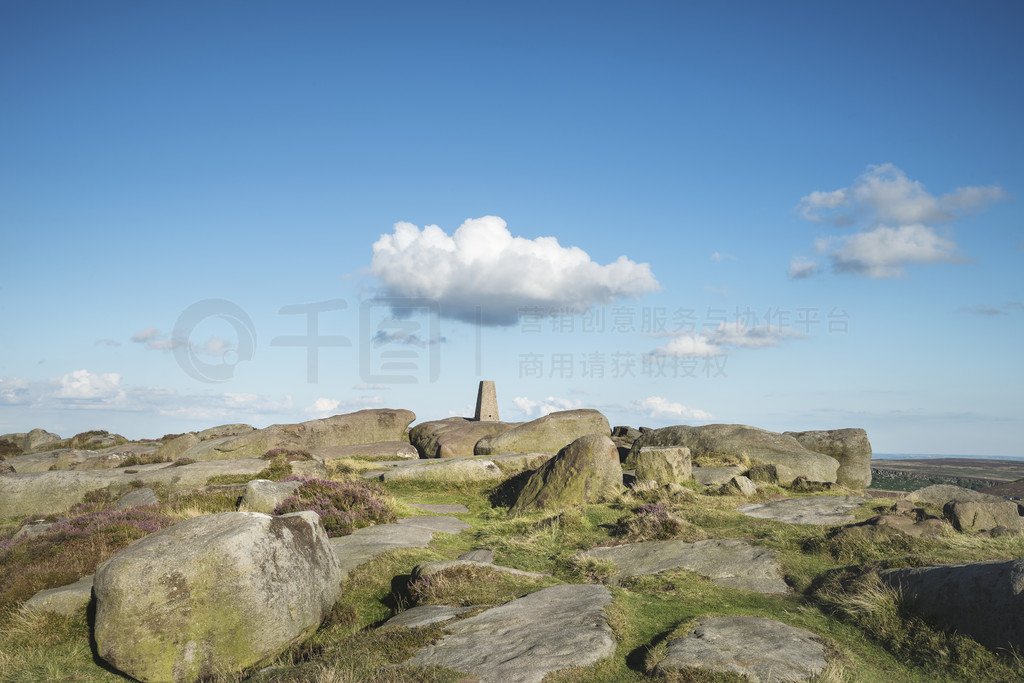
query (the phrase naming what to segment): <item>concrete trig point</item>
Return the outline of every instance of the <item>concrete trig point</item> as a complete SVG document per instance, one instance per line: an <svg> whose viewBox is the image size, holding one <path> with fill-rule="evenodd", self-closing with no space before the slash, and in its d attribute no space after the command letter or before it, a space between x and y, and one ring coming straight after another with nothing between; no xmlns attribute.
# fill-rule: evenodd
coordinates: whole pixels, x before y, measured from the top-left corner
<svg viewBox="0 0 1024 683"><path fill-rule="evenodd" d="M478 394L476 403L475 420L480 421L499 421L495 385L494 381L481 381L479 385Z"/></svg>

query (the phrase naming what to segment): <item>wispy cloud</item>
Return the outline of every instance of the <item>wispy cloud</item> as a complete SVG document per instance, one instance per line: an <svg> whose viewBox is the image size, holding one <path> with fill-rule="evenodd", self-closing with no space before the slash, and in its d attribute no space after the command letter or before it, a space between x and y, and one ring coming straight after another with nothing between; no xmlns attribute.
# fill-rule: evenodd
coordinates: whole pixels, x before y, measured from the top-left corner
<svg viewBox="0 0 1024 683"><path fill-rule="evenodd" d="M760 349L779 345L783 340L793 338L806 338L806 335L790 328L764 325L756 326L747 326L737 322L723 322L713 330L691 333L680 333L673 335L665 345L655 348L651 353L656 356L693 357L719 356L727 354L730 348Z"/></svg>
<svg viewBox="0 0 1024 683"><path fill-rule="evenodd" d="M117 347L121 346L121 343L115 340L108 338L104 338L96 341L94 345L104 345L106 346Z"/></svg>
<svg viewBox="0 0 1024 683"><path fill-rule="evenodd" d="M838 227L861 226L860 232L819 239L814 246L817 253L826 255L835 273L856 274L878 279L905 276L907 266L940 263L959 263L967 260L947 230L943 235L932 224L954 221L962 215L1007 198L1006 192L995 186L979 186L961 187L940 196L931 195L919 181L912 180L894 164L871 166L849 187L831 191L815 191L801 198L796 210L807 220L818 223L828 223ZM800 279L812 275L819 269L816 262L796 256L790 264L790 278Z"/></svg>
<svg viewBox="0 0 1024 683"><path fill-rule="evenodd" d="M1020 311L1024 311L1024 302L1014 301L1007 301L1001 306L995 306L986 304L970 305L961 306L957 310L957 312L986 316L996 316L1007 315L1011 312Z"/></svg>
<svg viewBox="0 0 1024 683"><path fill-rule="evenodd" d="M636 412L644 415L653 419L681 419L701 421L705 422L713 420L714 416L706 411L681 404L659 396L652 396L631 403L631 408Z"/></svg>
<svg viewBox="0 0 1024 683"><path fill-rule="evenodd" d="M427 298L439 302L442 316L472 322L480 315L485 325L510 325L517 322L520 308L553 308L583 310L592 305L605 305L622 298L633 298L658 289L659 285L647 263L635 263L623 255L607 266L595 262L579 247L562 247L555 237L526 238L513 236L502 219L494 216L466 220L451 236L434 224L421 229L405 221L394 225L394 233L382 235L373 245L372 274L379 279L390 296Z"/></svg>
<svg viewBox="0 0 1024 683"><path fill-rule="evenodd" d="M578 400L551 396L543 399L534 400L524 396L518 396L513 398L513 404L518 411L524 416L528 418L540 417L554 412L577 409L582 407L582 403Z"/></svg>

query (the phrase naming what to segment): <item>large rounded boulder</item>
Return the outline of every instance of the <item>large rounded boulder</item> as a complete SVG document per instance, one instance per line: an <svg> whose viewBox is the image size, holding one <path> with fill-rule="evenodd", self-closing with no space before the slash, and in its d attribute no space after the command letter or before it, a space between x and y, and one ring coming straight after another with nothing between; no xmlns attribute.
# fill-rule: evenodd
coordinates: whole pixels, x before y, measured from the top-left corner
<svg viewBox="0 0 1024 683"><path fill-rule="evenodd" d="M313 633L341 594L341 570L317 514L307 511L276 517L258 513L231 512L200 516L152 534L134 543L99 566L94 581L96 608L94 637L99 655L117 669L142 681L195 681L242 670L268 660Z"/></svg>
<svg viewBox="0 0 1024 683"><path fill-rule="evenodd" d="M482 438L477 443L474 450L476 455L491 455L507 453L546 452L555 453L582 436L594 434L610 435L611 427L606 417L597 410L587 409L554 412L499 434Z"/></svg>
<svg viewBox="0 0 1024 683"><path fill-rule="evenodd" d="M870 464L872 449L865 430L857 428L846 428L844 429L797 432L784 432L784 435L791 436L807 449L835 458L840 464L837 474L837 483L855 489L862 489L870 486L872 477Z"/></svg>
<svg viewBox="0 0 1024 683"><path fill-rule="evenodd" d="M512 513L548 509L608 501L622 491L622 472L616 447L608 436L602 433L584 436L574 441L537 469L528 479L511 509Z"/></svg>
<svg viewBox="0 0 1024 683"><path fill-rule="evenodd" d="M513 429L518 424L493 421L479 421L458 417L425 422L414 426L410 433L410 441L424 458L444 458L473 456L475 446L482 438L494 436Z"/></svg>

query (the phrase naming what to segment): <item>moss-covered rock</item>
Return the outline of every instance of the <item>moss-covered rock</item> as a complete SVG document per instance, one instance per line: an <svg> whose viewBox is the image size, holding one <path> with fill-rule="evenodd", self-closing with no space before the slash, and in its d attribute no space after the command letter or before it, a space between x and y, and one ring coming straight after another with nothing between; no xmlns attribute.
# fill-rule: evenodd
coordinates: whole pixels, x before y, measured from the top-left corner
<svg viewBox="0 0 1024 683"><path fill-rule="evenodd" d="M99 566L93 583L96 600L95 638L98 654L119 670L142 681L194 681L237 672L267 660L313 633L341 594L341 572L316 513L306 511L277 517L254 513L229 512L194 518L143 538Z"/></svg>
<svg viewBox="0 0 1024 683"><path fill-rule="evenodd" d="M681 483L692 479L692 463L689 449L685 447L655 447L648 446L639 449L627 463L625 469L634 469L637 481L655 481L660 484L675 483Z"/></svg>
<svg viewBox="0 0 1024 683"><path fill-rule="evenodd" d="M602 433L580 437L564 448L553 458L547 461L530 476L511 509L512 513L563 507L607 501L619 494L622 488L622 472L616 448L609 437Z"/></svg>
<svg viewBox="0 0 1024 683"><path fill-rule="evenodd" d="M488 455L506 453L545 452L556 453L569 444L583 436L593 434L610 435L610 425L606 417L598 411L590 409L575 410L555 412L496 435L482 438L477 443L474 450L477 455Z"/></svg>

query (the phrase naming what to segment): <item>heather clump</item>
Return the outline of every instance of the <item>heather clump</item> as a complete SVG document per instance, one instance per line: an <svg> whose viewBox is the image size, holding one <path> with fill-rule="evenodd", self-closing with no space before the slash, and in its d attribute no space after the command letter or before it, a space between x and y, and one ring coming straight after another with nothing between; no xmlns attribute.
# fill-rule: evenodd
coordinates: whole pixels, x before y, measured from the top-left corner
<svg viewBox="0 0 1024 683"><path fill-rule="evenodd" d="M361 527L394 522L396 518L393 508L393 502L387 492L377 484L355 480L337 482L323 479L306 479L290 476L286 481L302 481L293 496L286 499L274 509L275 515L306 510L314 511L320 516L321 522L330 537L347 535Z"/></svg>
<svg viewBox="0 0 1024 683"><path fill-rule="evenodd" d="M174 519L164 514L154 507L136 507L117 511L104 503L82 503L69 511L69 517L59 520L41 534L30 538L8 538L0 541L0 620L4 617L15 603L25 600L41 590L66 585L94 572L97 565L131 542L175 523Z"/></svg>

